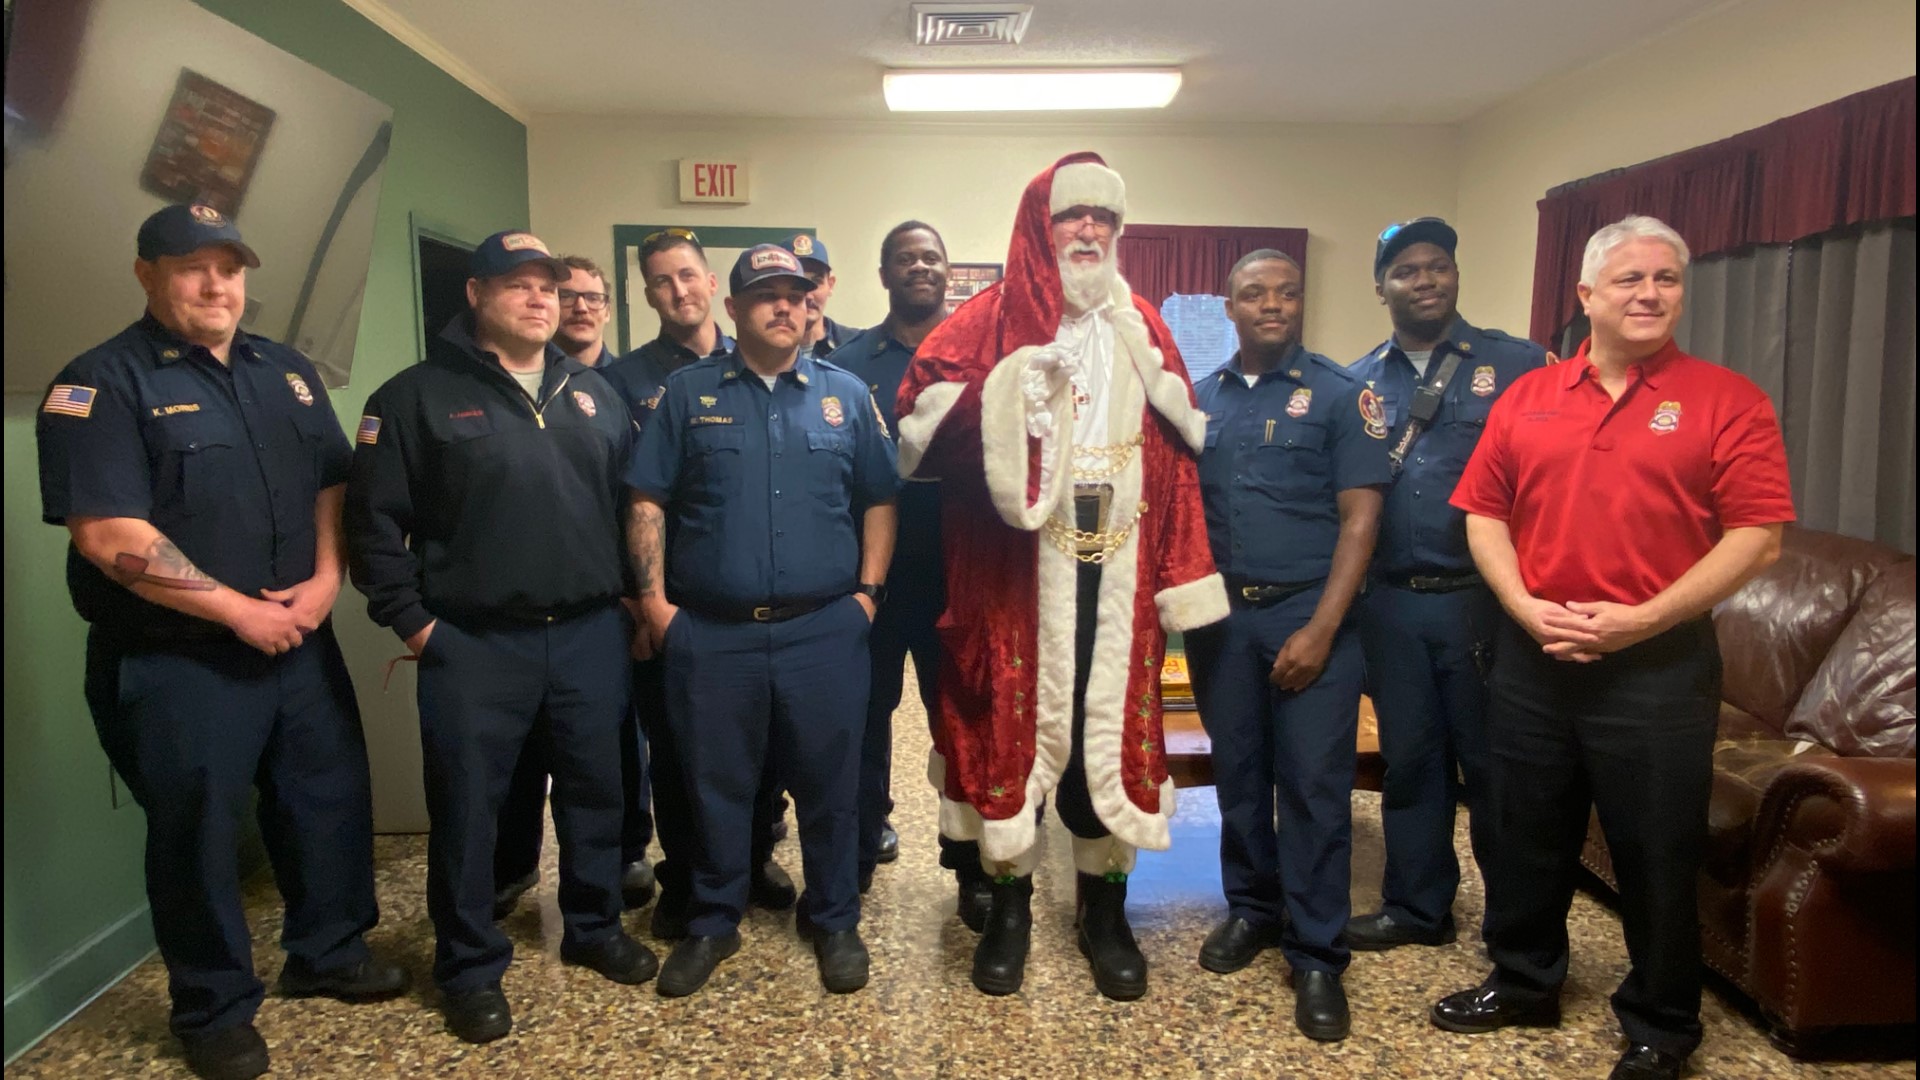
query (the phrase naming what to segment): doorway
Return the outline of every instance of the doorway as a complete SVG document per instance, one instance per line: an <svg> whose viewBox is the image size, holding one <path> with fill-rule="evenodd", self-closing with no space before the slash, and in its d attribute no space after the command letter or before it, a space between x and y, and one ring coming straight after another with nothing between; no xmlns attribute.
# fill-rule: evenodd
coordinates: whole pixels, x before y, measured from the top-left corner
<svg viewBox="0 0 1920 1080"><path fill-rule="evenodd" d="M466 286L471 253L476 245L461 240L443 231L424 226L417 221L413 224L418 357L424 361L427 342L435 338L453 318L468 309Z"/></svg>

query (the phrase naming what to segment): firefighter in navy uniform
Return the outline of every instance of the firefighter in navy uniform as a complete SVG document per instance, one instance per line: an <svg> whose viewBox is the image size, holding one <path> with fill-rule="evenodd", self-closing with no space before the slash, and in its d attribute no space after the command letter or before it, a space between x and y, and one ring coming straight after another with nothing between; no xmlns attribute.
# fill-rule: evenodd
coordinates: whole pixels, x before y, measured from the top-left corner
<svg viewBox="0 0 1920 1080"><path fill-rule="evenodd" d="M1229 588L1229 619L1187 635L1197 702L1212 744L1222 821L1221 862L1229 915L1203 943L1199 963L1218 974L1244 969L1264 947L1279 945L1292 969L1296 1026L1312 1039L1337 1042L1350 1031L1350 1010L1340 978L1351 957L1341 935L1349 914L1351 827L1350 798L1364 665L1359 638L1347 616L1373 549L1384 487L1389 478L1384 414L1374 393L1348 369L1298 344L1304 295L1300 267L1285 254L1267 248L1244 256L1229 274L1227 308L1238 333L1239 349L1227 367L1195 388L1209 425L1199 471L1211 549Z"/></svg>
<svg viewBox="0 0 1920 1080"><path fill-rule="evenodd" d="M1546 363L1545 351L1533 343L1470 325L1458 315L1457 234L1445 221L1429 217L1389 226L1376 241L1375 288L1392 319L1393 335L1350 367L1378 393L1386 414L1395 482L1388 492L1367 596L1360 605L1360 629L1386 770L1381 804L1386 854L1381 910L1349 920L1346 940L1355 950L1382 950L1404 945L1441 945L1456 939L1452 907L1461 873L1453 844L1455 802L1465 800L1476 862L1491 854L1492 814L1485 812L1487 670L1499 605L1474 567L1465 532L1465 514L1447 501L1476 446L1493 403L1519 376Z"/></svg>
<svg viewBox="0 0 1920 1080"><path fill-rule="evenodd" d="M728 358L701 360L674 375L632 458L629 545L652 648L665 651L668 714L697 821L688 936L665 961L657 989L666 997L693 994L740 944L738 926L750 893L753 803L768 757L780 760L780 778L794 795L808 887L799 901L798 930L812 939L823 985L831 992L851 992L866 985L870 958L858 934L857 795L869 676L868 636L894 543L895 450L863 381L807 354L802 346L808 281L794 255L775 244L744 251L730 275L729 311L740 335L739 349Z"/></svg>
<svg viewBox="0 0 1920 1080"><path fill-rule="evenodd" d="M637 254L647 302L662 321L657 338L626 354L601 371L626 403L638 430L643 431L655 412L670 375L704 357L725 357L734 351L735 341L720 330L710 310L718 283L695 232L673 227L645 235ZM652 794L662 860L655 873L660 893L648 927L654 939L673 940L685 937L695 841L692 808L672 730L666 723L664 667L641 638L635 650L648 655L636 664L634 689L638 718L649 744ZM755 804L750 901L768 910L786 910L794 906L798 894L789 875L773 858L774 847L786 835L785 808L774 764L770 759Z"/></svg>
<svg viewBox="0 0 1920 1080"><path fill-rule="evenodd" d="M497 819L523 746L530 737L546 739L559 852L562 961L592 968L617 983L641 983L655 974L658 960L620 927L622 802L619 729L629 704L628 653L631 620L619 601L629 592L620 538L621 474L632 445L632 421L607 381L553 345L558 288L571 271L528 232L491 235L473 253L467 292L471 308L437 335L426 361L400 373L372 394L360 423L347 509L352 574L376 623L393 628L420 660L419 701L429 815L428 904L437 937L434 969L450 1031L468 1042L486 1042L509 1033L512 1016L499 984L514 950L492 919Z"/></svg>
<svg viewBox="0 0 1920 1080"><path fill-rule="evenodd" d="M893 806L890 794L892 715L903 697L905 659L912 654L920 699L932 716L940 648L934 626L945 605L944 575L941 563L939 481L924 478L906 482L899 495L899 525L887 602L876 617L871 636L872 679L863 745L860 805L860 891L869 887L877 864L892 862L898 858L899 838L888 819ZM925 222L905 221L889 231L881 244L879 277L889 296L889 315L882 324L848 339L828 360L864 380L891 431L899 385L919 343L946 317L947 261L941 234ZM984 920L990 895L976 846L942 838L942 866L952 866L962 882L958 912L976 931Z"/></svg>
<svg viewBox="0 0 1920 1080"><path fill-rule="evenodd" d="M833 271L827 246L815 237L807 234L799 234L781 244L799 259L806 274L816 287L807 297L808 314L804 346L812 357L824 359L863 331L837 322L824 313L837 285L837 278Z"/></svg>
<svg viewBox="0 0 1920 1080"><path fill-rule="evenodd" d="M239 330L247 269L260 264L232 224L212 207L193 205L158 210L139 229L135 270L148 299L144 317L63 368L39 408L37 430L44 520L71 530L67 577L75 607L89 623L85 692L102 747L146 815L146 876L155 936L169 975L172 1032L184 1042L188 1065L203 1078L246 1078L268 1071L268 1048L252 1024L265 990L256 976L237 868L238 846L257 786L259 826L286 904L280 993L361 1001L397 996L407 985L404 970L371 959L363 935L378 922L373 876L370 780L359 711L329 616L342 581L341 502L351 453L314 366L293 349Z"/></svg>

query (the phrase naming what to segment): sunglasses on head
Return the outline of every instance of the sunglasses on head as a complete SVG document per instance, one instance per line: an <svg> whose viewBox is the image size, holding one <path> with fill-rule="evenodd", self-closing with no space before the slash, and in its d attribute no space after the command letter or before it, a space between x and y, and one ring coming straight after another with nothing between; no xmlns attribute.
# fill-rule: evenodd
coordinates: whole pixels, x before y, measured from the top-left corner
<svg viewBox="0 0 1920 1080"><path fill-rule="evenodd" d="M664 238L673 237L693 242L697 244L699 240L696 233L689 229L678 227L668 227L648 234L642 238L642 246L649 245Z"/></svg>

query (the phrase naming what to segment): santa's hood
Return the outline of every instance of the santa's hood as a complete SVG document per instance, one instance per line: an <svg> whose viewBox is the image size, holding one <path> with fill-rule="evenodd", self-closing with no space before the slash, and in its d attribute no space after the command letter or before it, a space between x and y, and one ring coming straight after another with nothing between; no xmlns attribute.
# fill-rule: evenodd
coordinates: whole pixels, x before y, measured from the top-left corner
<svg viewBox="0 0 1920 1080"><path fill-rule="evenodd" d="M1074 205L1100 206L1124 216L1125 185L1097 153L1079 151L1062 158L1035 177L1025 189L1017 213L1003 279L1001 356L1021 347L1045 345L1054 341L1064 309L1063 289L1051 240L1051 215ZM1117 258L1119 233L1116 229L1109 258Z"/></svg>

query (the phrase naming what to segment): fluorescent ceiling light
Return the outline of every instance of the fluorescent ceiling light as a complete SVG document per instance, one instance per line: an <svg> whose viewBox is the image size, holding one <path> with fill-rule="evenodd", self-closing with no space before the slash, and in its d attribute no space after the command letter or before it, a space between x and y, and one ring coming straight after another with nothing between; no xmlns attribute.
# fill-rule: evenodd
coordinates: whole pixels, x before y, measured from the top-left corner
<svg viewBox="0 0 1920 1080"><path fill-rule="evenodd" d="M1169 104L1181 87L1182 73L1176 68L1144 69L1057 69L889 70L883 74L883 91L890 111L960 112L1161 108Z"/></svg>

